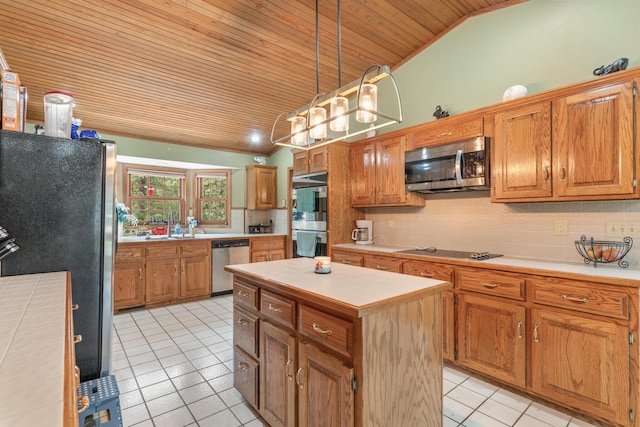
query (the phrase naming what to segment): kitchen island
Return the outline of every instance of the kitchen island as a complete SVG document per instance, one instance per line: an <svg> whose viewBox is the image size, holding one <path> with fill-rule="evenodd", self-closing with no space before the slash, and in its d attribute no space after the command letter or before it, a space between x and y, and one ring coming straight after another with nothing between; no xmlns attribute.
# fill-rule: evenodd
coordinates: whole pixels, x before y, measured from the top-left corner
<svg viewBox="0 0 640 427"><path fill-rule="evenodd" d="M343 265L333 265L330 274L314 274L314 261L305 257L277 261L226 266L234 275L234 385L271 426L438 426L442 424L442 292L453 286L448 282L364 269Z"/></svg>

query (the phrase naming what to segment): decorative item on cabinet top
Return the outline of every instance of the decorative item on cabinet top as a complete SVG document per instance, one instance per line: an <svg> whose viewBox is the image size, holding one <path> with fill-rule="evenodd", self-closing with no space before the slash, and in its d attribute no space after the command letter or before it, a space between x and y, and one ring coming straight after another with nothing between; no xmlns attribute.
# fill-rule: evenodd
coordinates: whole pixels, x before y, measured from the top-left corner
<svg viewBox="0 0 640 427"><path fill-rule="evenodd" d="M575 245L578 252L584 259L585 264L593 263L596 268L598 263L608 263L617 261L619 266L626 269L630 264L623 259L632 247L633 241L632 237L624 237L623 242L607 241L595 241L592 236L589 240L583 234L580 240L575 240Z"/></svg>

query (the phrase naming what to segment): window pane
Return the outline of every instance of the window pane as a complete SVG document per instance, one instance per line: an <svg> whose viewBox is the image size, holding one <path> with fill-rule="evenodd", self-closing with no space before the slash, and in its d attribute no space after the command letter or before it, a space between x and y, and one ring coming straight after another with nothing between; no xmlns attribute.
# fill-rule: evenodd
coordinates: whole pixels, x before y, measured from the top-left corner
<svg viewBox="0 0 640 427"><path fill-rule="evenodd" d="M203 221L220 221L227 222L226 214L226 210L227 204L225 199L220 201L202 201L202 208L201 217Z"/></svg>
<svg viewBox="0 0 640 427"><path fill-rule="evenodd" d="M227 198L227 180L224 178L202 178L202 191L201 198Z"/></svg>

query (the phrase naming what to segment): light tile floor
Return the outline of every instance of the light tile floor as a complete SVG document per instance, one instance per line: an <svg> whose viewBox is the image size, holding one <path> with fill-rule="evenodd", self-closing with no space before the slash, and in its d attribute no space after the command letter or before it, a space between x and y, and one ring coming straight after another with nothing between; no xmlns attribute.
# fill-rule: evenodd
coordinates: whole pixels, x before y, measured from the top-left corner
<svg viewBox="0 0 640 427"><path fill-rule="evenodd" d="M232 297L228 295L201 301L118 314L114 318L114 339L112 372L117 377L124 426L149 427L215 426L219 427L266 426L233 387L232 364ZM445 367L443 388L444 396L443 427L588 427L592 425L492 385L454 369Z"/></svg>

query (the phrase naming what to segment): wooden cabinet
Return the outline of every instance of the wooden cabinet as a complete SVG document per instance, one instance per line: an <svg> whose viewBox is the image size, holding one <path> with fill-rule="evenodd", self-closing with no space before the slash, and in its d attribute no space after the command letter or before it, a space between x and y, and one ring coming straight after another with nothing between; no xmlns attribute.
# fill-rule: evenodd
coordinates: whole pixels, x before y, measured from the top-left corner
<svg viewBox="0 0 640 427"><path fill-rule="evenodd" d="M210 297L211 291L211 268L210 241L194 241L184 242L170 241L121 245L116 255L116 261L114 265L114 309L118 310L132 307L157 305Z"/></svg>
<svg viewBox="0 0 640 427"><path fill-rule="evenodd" d="M437 145L452 142L456 142L477 137L484 136L484 117L469 117L461 115L459 116L453 116L426 123L426 124L416 127L414 131L414 141L415 148Z"/></svg>
<svg viewBox="0 0 640 427"><path fill-rule="evenodd" d="M124 261L116 260L114 267L114 276L113 280L114 288L114 309L116 310L144 305L145 301L145 277L144 279L145 266L143 260L133 261L128 262Z"/></svg>
<svg viewBox="0 0 640 427"><path fill-rule="evenodd" d="M321 147L313 148L309 150L293 150L293 176L302 175L327 171L329 151L330 146L326 145Z"/></svg>
<svg viewBox="0 0 640 427"><path fill-rule="evenodd" d="M246 165L246 201L247 209L273 209L277 208L277 166L255 165Z"/></svg>
<svg viewBox="0 0 640 427"><path fill-rule="evenodd" d="M495 115L492 173L494 191L492 195L495 201L522 198L547 198L552 196L551 131L551 105L549 100L537 103L503 110Z"/></svg>
<svg viewBox="0 0 640 427"><path fill-rule="evenodd" d="M384 271L396 272L398 273L402 272L402 266L403 260L398 258L370 255L364 255L363 258L363 267L368 268Z"/></svg>
<svg viewBox="0 0 640 427"><path fill-rule="evenodd" d="M407 135L380 137L352 144L350 152L351 194L351 203L353 207L380 206L421 206L425 203L424 199L415 193L407 192L405 188L404 167L404 155L407 144Z"/></svg>
<svg viewBox="0 0 640 427"><path fill-rule="evenodd" d="M285 259L285 236L271 236L267 237L252 237L250 244L251 262L256 262L271 261Z"/></svg>
<svg viewBox="0 0 640 427"><path fill-rule="evenodd" d="M446 291L442 293L443 303L443 358L451 361L455 360L455 354L456 350L455 343L455 302L456 298L453 291ZM445 280L454 283L454 277L455 269L454 265L429 262L409 260L402 263L402 273L432 279Z"/></svg>
<svg viewBox="0 0 640 427"><path fill-rule="evenodd" d="M364 265L363 260L363 255L354 254L349 252L344 252L337 250L332 250L332 260L333 262L362 267Z"/></svg>
<svg viewBox="0 0 640 427"><path fill-rule="evenodd" d="M617 84L588 90L561 98L553 102L552 108L553 112L554 179L554 191L557 197L564 200L585 197L598 196L602 199L608 196L629 196L634 194L634 94L634 81L627 81Z"/></svg>
<svg viewBox="0 0 640 427"><path fill-rule="evenodd" d="M513 107L502 109L495 114L493 169L492 175L493 183L492 201L504 202L523 201L545 201L626 199L637 198L634 172L637 162L634 156L636 127L634 123L635 85L633 79L600 86L594 85L563 91L554 98L549 97L534 103L517 104Z"/></svg>

